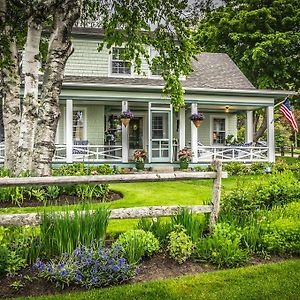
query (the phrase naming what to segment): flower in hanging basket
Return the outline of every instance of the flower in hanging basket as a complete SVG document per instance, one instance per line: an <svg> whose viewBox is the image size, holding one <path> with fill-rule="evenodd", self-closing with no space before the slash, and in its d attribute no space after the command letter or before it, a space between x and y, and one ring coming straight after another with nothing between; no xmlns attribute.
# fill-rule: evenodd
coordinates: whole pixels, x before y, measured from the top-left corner
<svg viewBox="0 0 300 300"><path fill-rule="evenodd" d="M201 112L197 112L199 113L195 113L190 116L190 120L193 121L201 120L199 121L201 121L205 119L205 117L203 113Z"/></svg>
<svg viewBox="0 0 300 300"><path fill-rule="evenodd" d="M135 162L144 162L146 160L147 156L147 154L145 150L138 149L134 151L133 157Z"/></svg>
<svg viewBox="0 0 300 300"><path fill-rule="evenodd" d="M134 115L133 114L130 110L126 110L128 111L124 111L120 114L119 119L132 119Z"/></svg>
<svg viewBox="0 0 300 300"><path fill-rule="evenodd" d="M188 162L191 161L193 154L191 150L186 148L181 149L178 153L178 156L180 161L184 161Z"/></svg>

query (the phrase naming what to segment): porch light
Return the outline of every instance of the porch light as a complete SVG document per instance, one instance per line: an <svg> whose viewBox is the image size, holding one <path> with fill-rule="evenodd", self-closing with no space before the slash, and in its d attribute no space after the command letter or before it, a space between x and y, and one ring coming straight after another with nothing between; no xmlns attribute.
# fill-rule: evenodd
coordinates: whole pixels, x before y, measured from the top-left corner
<svg viewBox="0 0 300 300"><path fill-rule="evenodd" d="M230 106L229 108L228 104L226 107L225 105L225 112L228 113L229 113Z"/></svg>

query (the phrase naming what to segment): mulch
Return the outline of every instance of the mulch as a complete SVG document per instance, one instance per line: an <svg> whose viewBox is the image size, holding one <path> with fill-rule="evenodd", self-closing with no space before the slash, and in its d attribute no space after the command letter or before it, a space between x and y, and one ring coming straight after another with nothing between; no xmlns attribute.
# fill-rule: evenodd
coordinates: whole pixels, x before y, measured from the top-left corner
<svg viewBox="0 0 300 300"><path fill-rule="evenodd" d="M141 262L139 274L134 278L125 284L129 284L167 278L172 278L184 275L212 272L217 270L216 266L206 263L197 263L190 260L180 265L172 259L168 257L166 253L159 253ZM55 284L38 277L36 275L32 269L28 267L22 271L17 275L13 277L4 276L0 277L0 298L5 299L26 296L32 296L49 295L66 293L80 291L84 291L85 289L78 286L70 286L62 290L56 287ZM271 263L286 260L287 258L275 256L267 260L255 256L249 263L249 265L253 265ZM18 289L14 289L11 285L17 282L21 283L23 286Z"/></svg>

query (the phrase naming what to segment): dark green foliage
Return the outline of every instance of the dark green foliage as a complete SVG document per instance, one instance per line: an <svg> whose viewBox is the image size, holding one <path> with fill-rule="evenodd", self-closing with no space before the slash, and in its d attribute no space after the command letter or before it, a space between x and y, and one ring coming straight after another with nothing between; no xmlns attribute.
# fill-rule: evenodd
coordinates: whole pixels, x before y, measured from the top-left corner
<svg viewBox="0 0 300 300"><path fill-rule="evenodd" d="M259 88L288 89L292 89L297 90L300 86L298 72L300 32L299 34L299 19L300 5L298 0L263 1L249 0L228 0L226 4L213 11L200 21L196 36L197 43L206 51L219 52L225 52L230 56L254 85Z"/></svg>

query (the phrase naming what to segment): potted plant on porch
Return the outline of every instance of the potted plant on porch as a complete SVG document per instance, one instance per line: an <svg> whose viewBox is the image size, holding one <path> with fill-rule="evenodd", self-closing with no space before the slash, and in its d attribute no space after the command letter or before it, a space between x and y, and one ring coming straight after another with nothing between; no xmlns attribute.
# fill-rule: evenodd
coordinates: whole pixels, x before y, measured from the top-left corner
<svg viewBox="0 0 300 300"><path fill-rule="evenodd" d="M202 112L198 112L193 114L190 116L190 119L194 124L197 128L199 128L202 122L205 118L204 114Z"/></svg>
<svg viewBox="0 0 300 300"><path fill-rule="evenodd" d="M133 155L135 163L135 166L138 171L140 171L144 170L145 161L147 157L146 151L144 150L139 149L135 150Z"/></svg>
<svg viewBox="0 0 300 300"><path fill-rule="evenodd" d="M180 150L178 154L180 165L180 169L183 170L187 169L191 160L193 155L191 151L192 150L186 149L188 148L184 148Z"/></svg>
<svg viewBox="0 0 300 300"><path fill-rule="evenodd" d="M119 118L122 123L126 128L127 126L132 118L133 118L133 113L129 110L125 111L124 111L120 114Z"/></svg>

